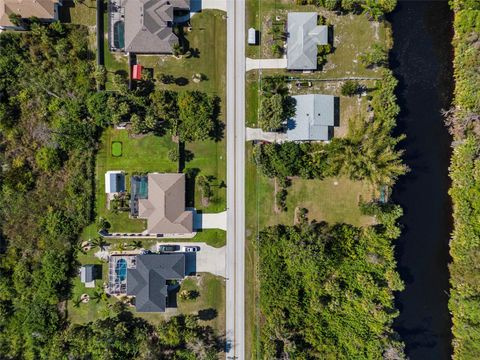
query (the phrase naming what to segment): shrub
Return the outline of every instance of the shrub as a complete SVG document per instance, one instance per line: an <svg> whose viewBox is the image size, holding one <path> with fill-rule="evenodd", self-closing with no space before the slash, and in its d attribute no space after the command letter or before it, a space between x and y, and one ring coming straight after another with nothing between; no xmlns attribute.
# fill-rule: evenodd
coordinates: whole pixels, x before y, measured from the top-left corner
<svg viewBox="0 0 480 360"><path fill-rule="evenodd" d="M359 82L355 80L346 80L342 86L341 90L341 94L344 96L352 96L357 94L359 90L360 86Z"/></svg>

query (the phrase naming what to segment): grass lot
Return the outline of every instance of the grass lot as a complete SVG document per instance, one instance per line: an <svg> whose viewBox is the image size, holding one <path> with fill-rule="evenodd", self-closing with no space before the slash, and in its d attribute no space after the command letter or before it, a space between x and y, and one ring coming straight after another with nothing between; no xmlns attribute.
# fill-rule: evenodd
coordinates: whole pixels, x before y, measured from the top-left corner
<svg viewBox="0 0 480 360"><path fill-rule="evenodd" d="M133 173L162 172L177 172L178 164L167 159L167 151L177 145L167 136L159 137L152 135L136 137L131 137L127 130L110 129L106 130L102 136L100 149L97 155L96 164L96 212L98 217L106 218L111 224L110 232L140 232L146 229L145 220L129 218L128 213L124 212L113 213L106 208L105 180L104 175L107 170L123 170L126 174L126 187L128 192L130 183L129 178ZM206 142L197 144L189 144L196 157L186 166L201 169L201 173L216 176L215 185L225 180L225 162L224 147L216 147ZM185 239L185 241L205 242L217 248L225 245L226 237L225 230L208 229L198 232L194 239ZM204 209L210 212L223 211L225 206L225 187L212 186L214 193L214 199L209 206ZM97 237L97 226L93 223L83 231L82 239ZM112 144L122 143L122 155L117 157L112 154L113 148ZM222 152L222 155L216 155L216 151ZM196 198L201 196L196 190ZM198 198L198 208L202 208ZM121 240L112 240L112 242L121 242Z"/></svg>
<svg viewBox="0 0 480 360"><path fill-rule="evenodd" d="M186 149L194 154L194 159L186 163L185 169L197 169L199 175L204 175L208 177L212 177L211 188L213 192L213 196L208 205L204 206L201 200L201 191L197 185L193 194L189 196L194 199L192 206L205 212L223 212L226 208L226 154L225 141L216 142L212 140L205 141L186 144Z"/></svg>
<svg viewBox="0 0 480 360"><path fill-rule="evenodd" d="M108 308L106 305L114 302L114 299L109 299L108 303L101 301L91 300L85 304L83 303L78 306L74 305L75 300L85 293L92 296L96 289L94 288L86 288L80 281L80 277L76 276L73 281L72 300L68 301L67 308L69 320L73 323L86 323L108 315ZM95 280L97 289L102 287L104 281L106 281L108 277L108 265L93 255L98 249L93 249L86 254L78 253L77 258L78 262L82 264L93 264L101 267L102 279Z"/></svg>
<svg viewBox="0 0 480 360"><path fill-rule="evenodd" d="M175 78L182 77L188 79L188 84L184 86L180 86L175 84L168 85L162 84L158 84L159 87L177 90L200 90L224 99L225 95L226 67L226 22L223 11L211 10L206 10L202 12L194 15L191 19L191 31L186 33L186 37L190 48L198 49L198 57L184 58L178 59L169 55L158 56L154 55L141 55L137 56L137 62L147 68L153 68L155 76L161 73L174 76ZM203 73L208 79L197 84L192 81L192 76L197 73Z"/></svg>

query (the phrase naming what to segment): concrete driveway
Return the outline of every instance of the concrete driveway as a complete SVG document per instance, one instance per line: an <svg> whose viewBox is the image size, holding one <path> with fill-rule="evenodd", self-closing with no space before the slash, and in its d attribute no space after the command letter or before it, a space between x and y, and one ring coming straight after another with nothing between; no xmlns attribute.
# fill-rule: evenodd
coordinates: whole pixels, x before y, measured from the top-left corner
<svg viewBox="0 0 480 360"><path fill-rule="evenodd" d="M227 215L226 211L219 213L195 213L194 218L194 229L216 229L227 230Z"/></svg>
<svg viewBox="0 0 480 360"><path fill-rule="evenodd" d="M186 272L190 273L207 272L219 276L226 277L225 269L226 261L226 247L216 248L201 242L173 242L170 241L166 242L157 243L155 250L157 250L159 245L171 244L180 246L181 250L185 246L199 247L199 251L191 253L186 253Z"/></svg>
<svg viewBox="0 0 480 360"><path fill-rule="evenodd" d="M269 132L265 132L261 130L263 129L257 128L248 128L247 126L246 131L246 140L249 141L265 141L273 143L281 143L287 141L287 137L285 133Z"/></svg>
<svg viewBox="0 0 480 360"><path fill-rule="evenodd" d="M197 12L208 9L214 9L221 10L226 12L227 10L227 0L191 0L190 4L190 8L192 13Z"/></svg>
<svg viewBox="0 0 480 360"><path fill-rule="evenodd" d="M260 69L282 69L287 68L287 59L288 58L284 57L283 58L273 59L258 59L246 58L246 61L245 68L247 72L251 70Z"/></svg>

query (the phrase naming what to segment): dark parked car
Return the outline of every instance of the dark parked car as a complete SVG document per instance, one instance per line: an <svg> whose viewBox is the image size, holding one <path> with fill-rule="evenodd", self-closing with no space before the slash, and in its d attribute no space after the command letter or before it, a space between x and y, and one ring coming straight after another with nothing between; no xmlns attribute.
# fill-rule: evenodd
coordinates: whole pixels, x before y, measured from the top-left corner
<svg viewBox="0 0 480 360"><path fill-rule="evenodd" d="M178 245L160 245L158 249L159 249L159 252L174 252L179 250L180 248L180 246Z"/></svg>

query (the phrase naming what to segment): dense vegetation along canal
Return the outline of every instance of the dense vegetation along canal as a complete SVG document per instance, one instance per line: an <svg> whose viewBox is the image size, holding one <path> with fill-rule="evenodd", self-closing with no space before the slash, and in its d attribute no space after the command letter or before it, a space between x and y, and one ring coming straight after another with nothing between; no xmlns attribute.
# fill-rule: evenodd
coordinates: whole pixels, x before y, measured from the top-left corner
<svg viewBox="0 0 480 360"><path fill-rule="evenodd" d="M406 285L405 291L397 295L397 305L400 311L395 327L406 343L406 352L411 360L450 359L451 347L451 322L447 305L449 284L448 264L449 260L448 245L451 229L451 206L448 194L449 184L448 171L450 151L450 138L440 113L441 109L449 107L453 87L452 72L452 16L447 1L399 1L398 8L389 18L393 25L394 46L391 56L393 71L400 82L397 94L402 111L398 121L398 129L408 137L402 144L406 151L405 160L412 171L400 181L394 189L393 200L404 208L405 215L402 219L403 233L397 244L397 257L400 273Z"/></svg>

